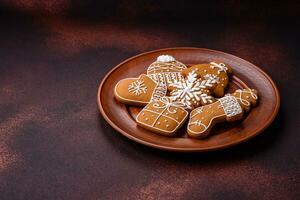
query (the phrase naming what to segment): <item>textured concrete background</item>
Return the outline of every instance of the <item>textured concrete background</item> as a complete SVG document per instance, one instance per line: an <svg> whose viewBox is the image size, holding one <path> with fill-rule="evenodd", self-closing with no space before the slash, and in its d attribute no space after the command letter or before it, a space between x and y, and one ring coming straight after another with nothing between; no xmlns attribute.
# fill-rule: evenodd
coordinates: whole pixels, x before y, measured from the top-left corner
<svg viewBox="0 0 300 200"><path fill-rule="evenodd" d="M300 63L299 34L300 10L298 1L263 1L248 3L236 0L223 2L217 1L138 1L134 3L127 1L76 1L2 0L0 4L0 199L181 199L296 199L300 197L299 116L299 69ZM258 65L271 76L279 88L282 100L280 112L273 124L261 135L244 144L224 151L196 154L183 154L163 152L139 145L121 136L108 125L99 114L96 103L96 91L101 80L112 67L128 57L145 51L172 46L192 46L216 49L236 55Z"/></svg>

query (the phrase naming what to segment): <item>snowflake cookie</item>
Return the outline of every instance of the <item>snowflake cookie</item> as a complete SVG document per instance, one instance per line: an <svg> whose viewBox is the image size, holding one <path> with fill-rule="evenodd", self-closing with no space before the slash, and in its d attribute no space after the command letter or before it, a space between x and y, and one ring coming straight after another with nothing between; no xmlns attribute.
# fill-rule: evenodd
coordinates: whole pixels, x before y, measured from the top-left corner
<svg viewBox="0 0 300 200"><path fill-rule="evenodd" d="M189 136L199 138L203 138L207 136L210 132L211 128L217 123L225 121L235 121L240 119L243 117L243 113L249 111L251 107L256 105L258 98L256 90L247 88L249 89L237 90L232 94L229 94L219 99L215 102L209 105L204 106L194 109L190 114L190 119L188 123L187 131Z"/></svg>
<svg viewBox="0 0 300 200"><path fill-rule="evenodd" d="M213 62L201 64L194 65L187 69L183 70L182 75L187 76L191 71L195 71L197 75L197 78L205 78L205 76L214 75L212 76L218 77L219 81L212 92L216 97L223 97L224 95L224 91L226 88L229 82L229 76L232 72L232 68L227 64L223 63L224 62L213 61Z"/></svg>
<svg viewBox="0 0 300 200"><path fill-rule="evenodd" d="M147 75L151 78L156 82L165 85L169 86L167 85L174 83L175 81L179 81L183 79L182 73L181 72L185 69L187 68L184 64L178 61L173 57L169 55L162 55L156 58L158 59L150 65L147 70Z"/></svg>
<svg viewBox="0 0 300 200"><path fill-rule="evenodd" d="M213 89L218 82L219 81L218 77L212 75L208 75L202 79L197 79L197 75L195 71L191 71L187 76L185 79L178 81L174 81L174 83L170 84L172 90L170 93L170 97L172 101L185 103L184 104L186 109L191 110L194 108L201 106L199 105L204 105L209 104L214 102L214 98L210 95L210 90Z"/></svg>

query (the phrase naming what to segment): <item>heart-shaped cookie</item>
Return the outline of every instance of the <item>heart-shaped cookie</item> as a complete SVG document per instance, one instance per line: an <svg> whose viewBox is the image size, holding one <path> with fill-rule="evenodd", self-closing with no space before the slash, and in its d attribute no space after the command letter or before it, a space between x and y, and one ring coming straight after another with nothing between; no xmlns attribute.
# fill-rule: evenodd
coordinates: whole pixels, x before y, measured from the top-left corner
<svg viewBox="0 0 300 200"><path fill-rule="evenodd" d="M167 91L166 85L159 84L146 75L142 74L137 78L128 78L120 80L116 85L114 90L115 98L119 101L123 103L128 105L143 106L147 105L150 101L155 101L166 95Z"/></svg>

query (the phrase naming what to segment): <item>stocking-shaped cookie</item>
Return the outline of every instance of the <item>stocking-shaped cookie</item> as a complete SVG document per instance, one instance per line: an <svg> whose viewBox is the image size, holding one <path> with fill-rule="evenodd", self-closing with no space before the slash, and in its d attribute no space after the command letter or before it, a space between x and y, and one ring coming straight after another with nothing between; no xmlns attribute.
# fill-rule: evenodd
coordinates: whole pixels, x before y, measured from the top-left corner
<svg viewBox="0 0 300 200"><path fill-rule="evenodd" d="M211 76L216 77L218 78L218 82L212 92L216 97L223 97L224 95L224 91L226 88L229 82L229 76L232 72L232 68L228 65L227 65L222 62L215 61L210 63L200 64L194 65L189 68L185 69L182 73L186 77L190 72L195 71L196 75L197 73L197 78L203 78Z"/></svg>
<svg viewBox="0 0 300 200"><path fill-rule="evenodd" d="M173 57L169 55L162 55L156 58L158 59L150 65L147 70L147 75L151 78L156 82L160 84L167 85L174 83L174 81L179 81L183 79L182 71L187 68L184 64L178 61Z"/></svg>
<svg viewBox="0 0 300 200"><path fill-rule="evenodd" d="M158 84L146 75L142 74L137 78L128 78L120 80L116 85L114 90L115 98L119 101L125 104L131 105L142 106L146 105L151 101L155 101L166 95L167 91L167 89L165 85Z"/></svg>
<svg viewBox="0 0 300 200"><path fill-rule="evenodd" d="M162 97L159 101L151 102L141 110L139 114L137 115L136 120L137 124L142 127L156 133L168 136L172 136L182 125L185 121L187 119L188 113L184 108L185 104L178 102L173 102L167 97Z"/></svg>
<svg viewBox="0 0 300 200"><path fill-rule="evenodd" d="M189 110L191 110L194 108L214 102L214 98L210 95L211 91L217 83L218 79L214 77L207 77L207 79L197 79L197 75L194 70L187 75L187 76L184 80L176 81L172 84L169 86L173 89L170 93L170 97L172 101L181 102L185 104L185 108Z"/></svg>
<svg viewBox="0 0 300 200"><path fill-rule="evenodd" d="M194 109L190 114L190 119L188 123L187 131L189 136L199 138L203 138L207 136L210 132L211 128L217 123L225 121L233 121L238 120L242 118L244 112L248 112L252 106L256 105L258 97L257 95L257 91L253 89L246 89L242 90L236 90L233 94L229 94L219 99L215 102L209 105L204 106Z"/></svg>

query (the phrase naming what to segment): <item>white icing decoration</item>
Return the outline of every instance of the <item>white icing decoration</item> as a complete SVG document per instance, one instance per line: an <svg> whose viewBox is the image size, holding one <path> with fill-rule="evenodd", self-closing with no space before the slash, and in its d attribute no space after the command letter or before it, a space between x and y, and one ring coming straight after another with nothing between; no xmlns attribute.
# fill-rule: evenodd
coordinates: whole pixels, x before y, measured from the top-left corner
<svg viewBox="0 0 300 200"><path fill-rule="evenodd" d="M203 111L203 107L199 107L199 108L195 110L195 112L200 113L204 112Z"/></svg>
<svg viewBox="0 0 300 200"><path fill-rule="evenodd" d="M214 62L210 62L211 65L210 66L212 69L217 68L218 68L218 74L220 74L222 72L227 72L228 69L224 63L220 63L218 64Z"/></svg>
<svg viewBox="0 0 300 200"><path fill-rule="evenodd" d="M181 124L186 118L188 116L188 112L185 110L183 110L183 113L185 113L185 115L180 123L178 120L178 118L175 119L171 117L164 114L162 114L166 111L172 114L174 114L175 110L170 110L170 107L183 108L185 105L183 103L179 102L172 102L170 98L166 97L162 97L160 100L161 104L158 102L157 102L152 105L154 107L152 108L157 108L162 109L161 111L157 110L158 112L151 110L147 109L147 107L143 108L143 109L138 115L136 119L136 121L147 126L149 126L153 128L154 129L169 133L171 133L178 128ZM167 119L169 119L174 121L178 124L177 125L174 129L170 131L155 127L155 124L160 124L160 122L157 122L160 118L162 116L166 118L168 118L163 121L165 122L169 122L168 121ZM145 111L156 114L157 116L153 123L150 125L143 122L139 120L139 116L142 112L146 112Z"/></svg>
<svg viewBox="0 0 300 200"><path fill-rule="evenodd" d="M256 94L252 92L254 91L252 90L248 88L248 89L243 90L239 89L235 91L239 93L239 97L237 97L238 101L239 99L241 103L246 106L250 106L251 105L250 102L245 99L242 98L242 94L245 93L246 93L250 94L253 99L257 100L258 98Z"/></svg>
<svg viewBox="0 0 300 200"><path fill-rule="evenodd" d="M189 132L191 132L195 134L199 134L199 132L195 132L190 129L190 126L194 125L199 126L203 126L204 128L204 129L201 133L205 132L210 126L211 123L213 119L217 117L222 116L223 115L216 116L213 118L211 120L207 126L204 124L203 124L201 120L197 120L193 121L195 116L197 116L197 115L202 113L203 112L203 108L207 106L201 106L203 107L199 107L193 110L190 116L190 120L189 120L187 128ZM211 106L216 104L220 101L218 101L214 102L215 103L208 105ZM200 118L203 119L203 118L204 117Z"/></svg>
<svg viewBox="0 0 300 200"><path fill-rule="evenodd" d="M155 89L152 91L151 98L150 100L144 100L144 101L133 99L123 98L125 97L120 96L118 92L117 91L118 86L121 82L125 80L129 80L132 81L132 78L126 78L122 80L119 81L116 85L114 89L114 92L117 97L123 100L125 100L131 102L136 102L141 103L146 105L147 104L152 101L158 101L161 97L166 96L167 92L167 87L166 85L157 83L147 75L140 75L138 79L128 85L128 91L132 93L137 96L143 93L145 93L149 92L148 87L147 89L146 83L150 84L150 80L152 85L154 82L155 86ZM146 82L143 79L144 76L145 77L147 82Z"/></svg>
<svg viewBox="0 0 300 200"><path fill-rule="evenodd" d="M197 115L201 113L202 113L204 106L197 108L191 113L190 119L188 123L188 127L189 132L196 134L200 134L206 131L211 125L212 121L216 118L224 116L231 117L241 114L243 111L238 101L239 98L236 97L229 94L227 94L227 95L221 98L217 101L212 104L211 104L207 107L211 106L211 107L216 104L219 103L221 104L217 107L220 108L222 108L224 110L224 114L214 116L214 117L210 119L210 121L208 125L203 124L201 120L195 120L193 123L193 118ZM191 130L190 127L192 125L203 126L204 128L205 129L200 132L196 132ZM242 90L237 90L237 92L248 92L244 90ZM253 98L257 97L252 91L253 97ZM250 93L252 92L247 91Z"/></svg>
<svg viewBox="0 0 300 200"><path fill-rule="evenodd" d="M161 55L157 57L157 61L160 62L171 62L175 61L175 58L169 55Z"/></svg>
<svg viewBox="0 0 300 200"><path fill-rule="evenodd" d="M154 109L155 108L159 108L159 109L163 108L168 111L167 112L171 114L175 114L176 113L176 109L170 110L171 105L173 107L185 107L185 104L181 102L172 102L170 98L166 97L163 97L159 100L164 103L162 104L164 105L161 105L158 103L153 104Z"/></svg>
<svg viewBox="0 0 300 200"><path fill-rule="evenodd" d="M156 101L160 100L160 98L165 96L167 93L167 86L163 84L158 83L156 86L156 87L153 92L152 96L151 101Z"/></svg>
<svg viewBox="0 0 300 200"><path fill-rule="evenodd" d="M184 79L181 72L162 72L160 73L156 73L147 75L151 78L151 79L160 84L170 84L174 82L176 80L180 81L180 80Z"/></svg>
<svg viewBox="0 0 300 200"><path fill-rule="evenodd" d="M211 74L207 74L202 77L206 80L213 79L215 79L217 84L218 82L219 84L219 77L217 75Z"/></svg>
<svg viewBox="0 0 300 200"><path fill-rule="evenodd" d="M132 93L137 96L143 93L146 93L147 92L147 88L144 82L145 81L139 80L134 81L133 83L129 84L128 89L128 91Z"/></svg>
<svg viewBox="0 0 300 200"><path fill-rule="evenodd" d="M242 109L236 98L233 96L229 95L219 99L218 101L219 101L221 105L224 110L226 116L230 117L235 116L241 113L242 113Z"/></svg>
<svg viewBox="0 0 300 200"><path fill-rule="evenodd" d="M156 82L159 83L165 84L167 85L174 82L174 80L175 80L179 81L183 79L183 77L181 73L182 71L183 70L187 68L183 63L176 61L174 57L167 55L162 55L157 58L157 61L156 61L151 64L150 65L147 70L147 75Z"/></svg>
<svg viewBox="0 0 300 200"><path fill-rule="evenodd" d="M193 104L192 103L194 98L197 102L201 101L205 104L208 103L212 103L213 99L214 98L210 96L205 93L204 94L202 89L206 89L212 87L213 87L213 85L217 83L217 79L210 77L207 79L200 81L197 80L197 75L194 70L188 74L188 75L186 80L180 81L175 81L174 84L170 84L170 86L174 87L175 89L171 92L170 97L173 101L177 101L181 102L185 104L187 109L191 109L193 108Z"/></svg>
<svg viewBox="0 0 300 200"><path fill-rule="evenodd" d="M149 100L143 100L145 101L139 100L126 98L122 96L120 96L117 90L118 86L121 82L125 80L129 80L132 81L132 78L127 78L120 80L116 85L114 89L114 92L117 97L123 100L125 100L129 102L133 102L138 103L145 104L145 105L149 103ZM142 76L142 74L139 78L140 81ZM154 82L151 78L150 80Z"/></svg>
<svg viewBox="0 0 300 200"><path fill-rule="evenodd" d="M203 124L201 120L195 120L194 122L190 122L188 125L188 127L192 125L201 126L203 126L206 131L207 127L205 124Z"/></svg>

